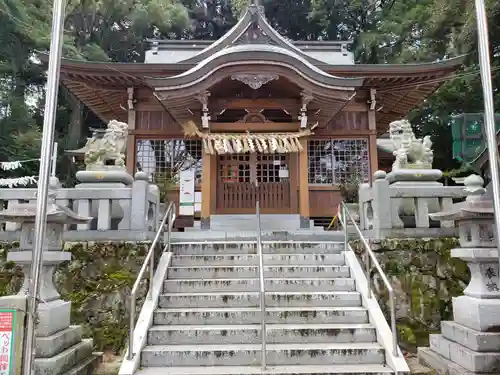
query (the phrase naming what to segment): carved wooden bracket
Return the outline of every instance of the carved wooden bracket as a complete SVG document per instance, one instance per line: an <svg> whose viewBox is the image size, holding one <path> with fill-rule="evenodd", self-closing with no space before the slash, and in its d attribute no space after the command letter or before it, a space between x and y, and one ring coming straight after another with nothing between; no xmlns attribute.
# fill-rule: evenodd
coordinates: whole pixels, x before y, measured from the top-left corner
<svg viewBox="0 0 500 375"><path fill-rule="evenodd" d="M134 97L134 89L133 87L129 87L127 90L128 94L128 100L127 102L129 111L130 110L134 110L134 104L136 103L136 99Z"/></svg>
<svg viewBox="0 0 500 375"><path fill-rule="evenodd" d="M237 80L247 85L253 89L256 90L260 88L264 85L274 80L278 80L280 75L272 74L236 74L231 76L231 80Z"/></svg>
<svg viewBox="0 0 500 375"><path fill-rule="evenodd" d="M211 116L209 114L208 104L208 100L210 96L210 92L206 91L205 91L195 97L202 105L202 114L201 118L202 122L202 127L206 129L207 128L209 128L209 121L211 120Z"/></svg>
<svg viewBox="0 0 500 375"><path fill-rule="evenodd" d="M244 118L236 122L240 123L266 123L270 122L262 113L258 112L249 112L248 114L244 116Z"/></svg>
<svg viewBox="0 0 500 375"><path fill-rule="evenodd" d="M373 111L376 109L376 90L375 88L371 88L370 91L370 100L369 102L370 106L370 110Z"/></svg>
<svg viewBox="0 0 500 375"><path fill-rule="evenodd" d="M303 129L307 127L308 116L307 115L307 106L314 98L311 93L304 91L301 94L302 102L302 106L300 110L300 113L299 118L301 122L301 128Z"/></svg>

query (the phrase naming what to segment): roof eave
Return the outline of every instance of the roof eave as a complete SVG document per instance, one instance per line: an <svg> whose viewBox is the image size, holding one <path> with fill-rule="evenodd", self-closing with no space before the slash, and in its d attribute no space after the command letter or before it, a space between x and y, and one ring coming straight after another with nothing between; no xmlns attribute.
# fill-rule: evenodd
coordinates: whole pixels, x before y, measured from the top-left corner
<svg viewBox="0 0 500 375"><path fill-rule="evenodd" d="M366 74L373 75L395 74L406 75L414 75L420 73L434 72L445 69L456 70L462 66L466 59L467 55L463 55L453 58L437 62L414 64L366 64L344 65L318 64L316 67L326 72L342 72L342 74L355 74L359 77L365 77ZM62 68L71 68L91 72L103 71L124 70L125 72L138 71L150 71L155 68L159 70L171 71L173 73L184 72L195 67L197 64L183 62L173 63L128 63L84 61L62 58ZM39 52L35 53L42 63L48 63L48 52Z"/></svg>
<svg viewBox="0 0 500 375"><path fill-rule="evenodd" d="M232 47L214 55L203 64L199 64L196 68L179 75L165 78L153 77L147 79L150 85L166 91L170 87L177 89L182 86L191 85L213 74L220 69L228 67L234 67L244 65L252 65L256 66L273 65L288 68L299 74L306 76L309 80L314 81L321 86L335 88L341 88L343 87L351 89L363 86L363 78L349 78L332 76L327 73L322 71L307 61L302 59L291 52L278 47L263 49L256 51L251 51L236 47Z"/></svg>
<svg viewBox="0 0 500 375"><path fill-rule="evenodd" d="M325 70L341 70L347 73L356 73L360 74L369 73L373 75L378 74L395 74L399 73L404 74L433 72L445 69L456 70L462 66L466 59L467 55L462 55L457 57L452 58L436 62L432 62L409 64L365 64L343 65L333 65L325 64L322 68Z"/></svg>

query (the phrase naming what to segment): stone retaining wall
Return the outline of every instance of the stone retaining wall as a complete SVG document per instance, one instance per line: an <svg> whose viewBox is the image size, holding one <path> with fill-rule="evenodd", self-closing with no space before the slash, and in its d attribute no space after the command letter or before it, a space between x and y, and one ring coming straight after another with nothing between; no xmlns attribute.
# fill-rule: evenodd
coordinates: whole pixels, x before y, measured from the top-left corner
<svg viewBox="0 0 500 375"><path fill-rule="evenodd" d="M452 318L452 297L462 295L470 277L468 268L464 262L450 257L450 250L459 246L457 238L440 238L438 239L389 239L378 241L373 244L377 258L396 291L396 310L398 331L402 348L412 351L418 346L428 346L428 333L440 332L440 320L448 320ZM375 275L374 290L385 313L389 317L388 297L387 292L376 271L372 271ZM351 245L359 257L361 246L356 240Z"/></svg>
<svg viewBox="0 0 500 375"><path fill-rule="evenodd" d="M83 325L85 330L84 336L94 338L95 350L119 353L124 347L128 335L129 313L129 294L149 247L149 243L115 243L75 244L67 243L64 247L73 254L73 260L63 265L56 271L55 278L62 299L72 301L72 310L71 323ZM6 262L7 252L17 244L0 243L0 296L16 294L21 286L23 278L22 270L11 262ZM148 286L148 282L145 278L137 304L139 312Z"/></svg>

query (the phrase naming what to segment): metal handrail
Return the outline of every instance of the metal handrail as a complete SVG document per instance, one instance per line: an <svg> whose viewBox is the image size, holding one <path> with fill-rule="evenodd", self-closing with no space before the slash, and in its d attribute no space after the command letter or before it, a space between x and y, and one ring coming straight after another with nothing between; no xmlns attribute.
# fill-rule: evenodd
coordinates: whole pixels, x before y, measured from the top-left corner
<svg viewBox="0 0 500 375"><path fill-rule="evenodd" d="M176 206L174 202L171 202L168 207L147 254L145 258L136 280L132 288L130 296L130 315L129 338L129 347L127 359L132 360L135 354L133 351L135 322L136 296L141 282L149 262L149 284L148 299L153 299L152 292L154 273L154 268L155 250L168 221L167 231L168 230L167 242L164 248L164 252L169 250L171 245L171 232L176 216Z"/></svg>
<svg viewBox="0 0 500 375"><path fill-rule="evenodd" d="M261 230L260 202L257 199L256 206L257 230L257 248L259 260L260 296L261 318L261 363L262 369L266 368L267 343L266 342L267 337L266 322L265 290L264 277L264 267L262 245Z"/></svg>
<svg viewBox="0 0 500 375"><path fill-rule="evenodd" d="M371 248L367 240L366 240L356 222L349 211L344 201L341 201L341 217L338 218L343 227L346 247L345 248L347 251L348 247L347 218L351 222L366 250L365 257L365 271L367 282L367 298L370 299L373 297L371 287L371 280L370 273L371 267L370 260L372 261L387 289L389 294L389 301L391 320L391 325L393 344L393 355L398 358L399 354L396 324L395 301L394 290L381 266Z"/></svg>

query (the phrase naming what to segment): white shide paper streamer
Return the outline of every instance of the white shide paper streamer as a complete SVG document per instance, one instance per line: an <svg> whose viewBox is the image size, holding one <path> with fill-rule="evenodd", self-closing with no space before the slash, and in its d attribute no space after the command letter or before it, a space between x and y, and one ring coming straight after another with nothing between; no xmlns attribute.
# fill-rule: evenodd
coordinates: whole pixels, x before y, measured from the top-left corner
<svg viewBox="0 0 500 375"><path fill-rule="evenodd" d="M22 162L20 161L14 161L10 162L0 162L0 170L9 171L18 169L22 167Z"/></svg>
<svg viewBox="0 0 500 375"><path fill-rule="evenodd" d="M9 188L21 186L25 186L38 183L37 182L37 177L35 176L22 176L24 177L10 178L0 178L0 187L9 187Z"/></svg>

